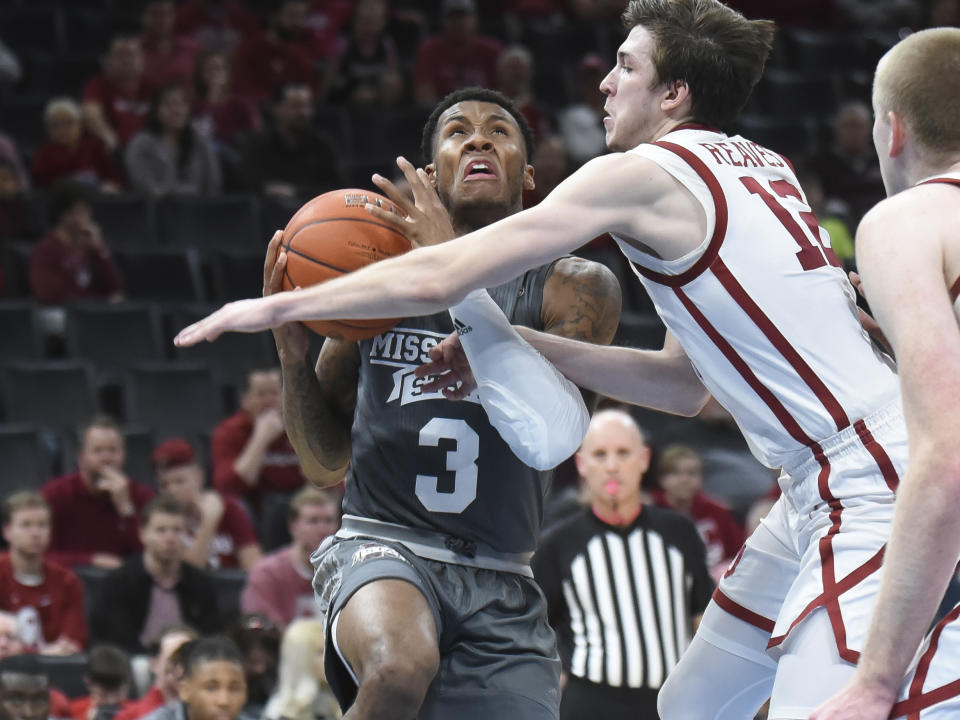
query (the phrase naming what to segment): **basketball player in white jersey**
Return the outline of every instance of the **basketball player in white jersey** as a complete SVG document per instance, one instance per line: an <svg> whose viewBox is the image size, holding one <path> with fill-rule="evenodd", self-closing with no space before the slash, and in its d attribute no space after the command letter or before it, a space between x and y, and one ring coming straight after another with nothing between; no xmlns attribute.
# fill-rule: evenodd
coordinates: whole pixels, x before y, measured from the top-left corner
<svg viewBox="0 0 960 720"><path fill-rule="evenodd" d="M864 290L883 330L894 346L902 382L904 412L910 436L911 465L899 489L894 526L884 564L884 577L863 655L851 685L812 716L817 720L883 720L890 714L928 720L960 716L960 631L957 608L932 633L922 653L911 663L960 558L960 523L956 522L960 498L960 402L960 185L960 28L940 28L917 33L900 42L881 59L875 77L873 99L875 114L874 139L888 196L865 217L857 232L857 257ZM904 683L904 673L912 664L916 668Z"/></svg>
<svg viewBox="0 0 960 720"><path fill-rule="evenodd" d="M719 129L733 125L763 69L775 31L771 22L748 20L716 0L632 0L623 15L630 32L601 88L607 94L606 143L617 152L592 160L562 183L539 205L463 237L374 265L346 277L302 291L231 304L179 334L180 345L209 340L226 330L255 331L293 320L429 313L454 304L474 288L496 284L573 249L606 231L614 234L669 329L662 351L599 347L524 330L523 335L575 383L609 396L672 413L696 415L711 392L734 416L759 460L782 470L783 496L724 576L693 641L659 695L660 715L668 720L749 719L772 692L770 719L804 718L850 678L863 644L893 509L894 490L906 463L906 434L899 405L899 385L890 360L876 351L858 322L854 294L787 161L776 152ZM406 177L423 192L430 187L427 175L409 170Z"/></svg>

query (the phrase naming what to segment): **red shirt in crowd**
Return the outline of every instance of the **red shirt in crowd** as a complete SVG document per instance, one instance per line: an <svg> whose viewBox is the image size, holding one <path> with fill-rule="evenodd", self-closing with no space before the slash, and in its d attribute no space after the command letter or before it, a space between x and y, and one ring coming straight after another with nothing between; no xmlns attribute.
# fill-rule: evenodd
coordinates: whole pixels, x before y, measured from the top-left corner
<svg viewBox="0 0 960 720"><path fill-rule="evenodd" d="M99 138L85 133L73 149L52 141L45 144L38 149L33 158L32 171L35 184L40 187L48 187L62 179L71 179L98 185L104 181L110 181L123 185L123 177L120 170Z"/></svg>
<svg viewBox="0 0 960 720"><path fill-rule="evenodd" d="M238 147L245 136L260 129L260 116L255 104L248 99L237 96L232 96L222 102L215 105L202 101L198 102L195 108L195 126L202 127L207 135L234 147Z"/></svg>
<svg viewBox="0 0 960 720"><path fill-rule="evenodd" d="M233 47L241 37L260 33L260 24L256 15L239 0L223 0L219 2L211 2L207 0L186 0L176 8L176 33L198 38L206 47Z"/></svg>
<svg viewBox="0 0 960 720"><path fill-rule="evenodd" d="M313 52L309 45L291 42L279 43L272 40L266 34L243 41L234 54L233 83L235 93L255 103L259 103L270 99L276 89L290 82L307 84L312 88L316 87L317 75Z"/></svg>
<svg viewBox="0 0 960 720"><path fill-rule="evenodd" d="M157 45L141 38L144 60L143 83L154 92L161 87L170 84L178 84L189 90L194 86L194 69L200 50L200 44L188 37L179 36L173 38L171 48L163 52Z"/></svg>
<svg viewBox="0 0 960 720"><path fill-rule="evenodd" d="M313 617L316 613L316 606L312 584L312 568L299 566L292 547L287 546L264 557L253 566L241 596L241 609L247 613L263 613L280 627L285 627L298 617Z"/></svg>
<svg viewBox="0 0 960 720"><path fill-rule="evenodd" d="M254 487L249 486L234 470L233 465L253 434L254 418L244 410L240 410L220 423L214 430L211 440L211 458L214 486L223 493L242 497L246 496L255 499L262 491L290 492L303 486L306 480L301 471L298 458L285 433L276 439L267 450L257 483Z"/></svg>
<svg viewBox="0 0 960 720"><path fill-rule="evenodd" d="M690 514L706 547L707 566L711 569L735 555L746 540L744 530L727 507L713 500L701 491L694 498ZM663 507L671 507L663 490L657 489L651 493L655 503Z"/></svg>
<svg viewBox="0 0 960 720"><path fill-rule="evenodd" d="M104 493L91 491L78 472L49 480L40 490L51 509L52 540L46 557L67 566L90 565L94 554L105 553L126 557L141 550L139 535L139 512L155 494L149 487L131 481L129 490L136 512L127 517L120 517L109 497Z"/></svg>
<svg viewBox="0 0 960 720"><path fill-rule="evenodd" d="M209 568L213 569L224 568L236 568L240 566L236 551L242 548L259 542L249 516L247 512L236 499L228 496L223 496L224 510L215 534L211 542ZM191 540L193 533L187 533Z"/></svg>
<svg viewBox="0 0 960 720"><path fill-rule="evenodd" d="M67 247L54 233L50 233L36 245L31 256L29 271L32 294L43 304L61 304L70 299L83 298L106 299L122 291L123 285L119 271L106 245L99 251L86 247Z"/></svg>
<svg viewBox="0 0 960 720"><path fill-rule="evenodd" d="M103 109L105 118L118 137L120 145L125 145L140 129L149 108L150 92L145 83L141 81L135 93L126 93L117 88L104 75L99 75L89 81L83 91L83 100L99 103Z"/></svg>
<svg viewBox="0 0 960 720"><path fill-rule="evenodd" d="M126 703L115 716L113 720L137 720L164 705L166 701L160 689L157 685L153 685L140 699Z"/></svg>
<svg viewBox="0 0 960 720"><path fill-rule="evenodd" d="M496 83L496 65L503 46L494 39L476 36L471 44L466 46L452 45L444 35L438 35L425 40L418 50L414 72L416 85L430 85L438 97L442 97L456 89L470 86L493 87Z"/></svg>
<svg viewBox="0 0 960 720"><path fill-rule="evenodd" d="M37 651L42 643L53 643L64 635L82 648L86 647L87 631L84 609L84 593L81 581L71 570L46 560L43 563L43 580L38 585L24 584L24 578L16 578L9 553L4 553L0 558L0 609L18 616L22 639L28 651Z"/></svg>

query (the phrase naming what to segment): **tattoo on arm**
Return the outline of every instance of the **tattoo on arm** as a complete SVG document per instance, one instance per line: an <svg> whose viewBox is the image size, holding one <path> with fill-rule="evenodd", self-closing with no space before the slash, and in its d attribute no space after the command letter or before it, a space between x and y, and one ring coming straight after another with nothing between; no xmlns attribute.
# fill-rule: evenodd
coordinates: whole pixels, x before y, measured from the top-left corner
<svg viewBox="0 0 960 720"><path fill-rule="evenodd" d="M622 301L619 283L613 273L606 267L598 263L570 256L557 261L545 283L542 316L545 331L563 337L600 344L609 344L612 340L619 322Z"/></svg>

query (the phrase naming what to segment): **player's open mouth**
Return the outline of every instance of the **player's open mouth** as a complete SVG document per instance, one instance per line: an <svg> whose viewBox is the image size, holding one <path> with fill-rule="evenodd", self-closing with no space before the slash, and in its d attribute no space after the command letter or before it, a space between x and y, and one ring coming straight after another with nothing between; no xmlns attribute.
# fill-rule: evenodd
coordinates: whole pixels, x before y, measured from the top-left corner
<svg viewBox="0 0 960 720"><path fill-rule="evenodd" d="M496 170L491 162L483 160L472 160L466 167L463 177L464 181L485 180L495 180L498 176Z"/></svg>

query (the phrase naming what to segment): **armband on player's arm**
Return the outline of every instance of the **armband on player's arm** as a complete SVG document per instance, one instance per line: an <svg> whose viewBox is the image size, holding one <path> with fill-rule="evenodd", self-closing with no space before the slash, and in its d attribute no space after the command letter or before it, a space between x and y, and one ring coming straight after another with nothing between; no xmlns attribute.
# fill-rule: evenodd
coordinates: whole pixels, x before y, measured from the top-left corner
<svg viewBox="0 0 960 720"><path fill-rule="evenodd" d="M475 290L449 310L478 387L480 401L492 425L517 456L529 466L542 470L554 467L574 453L580 446L589 424L589 415L578 388L517 333L486 290Z"/></svg>

